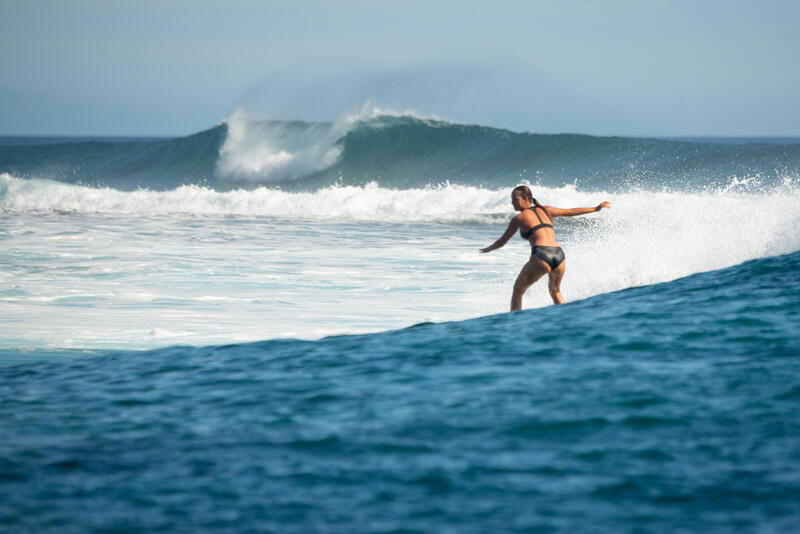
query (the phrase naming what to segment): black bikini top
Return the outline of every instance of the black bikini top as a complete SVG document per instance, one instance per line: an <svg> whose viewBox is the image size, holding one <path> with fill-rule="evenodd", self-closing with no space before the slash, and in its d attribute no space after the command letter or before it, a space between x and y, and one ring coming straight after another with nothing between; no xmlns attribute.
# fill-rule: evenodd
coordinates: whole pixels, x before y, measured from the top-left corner
<svg viewBox="0 0 800 534"><path fill-rule="evenodd" d="M527 209L531 209L536 215L539 220L540 224L530 228L526 231L520 230L520 236L524 239L528 240L533 234L535 232L541 228L554 228L552 224L544 223L535 208L525 208Z"/></svg>

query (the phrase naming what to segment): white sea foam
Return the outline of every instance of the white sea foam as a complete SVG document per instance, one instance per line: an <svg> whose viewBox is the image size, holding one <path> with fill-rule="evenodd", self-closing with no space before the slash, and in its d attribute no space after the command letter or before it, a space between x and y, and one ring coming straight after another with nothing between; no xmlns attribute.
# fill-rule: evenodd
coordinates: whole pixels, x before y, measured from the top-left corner
<svg viewBox="0 0 800 534"><path fill-rule="evenodd" d="M217 164L217 173L224 177L247 180L262 183L296 179L324 169L336 162L341 153L341 148L336 143L346 131L347 123L307 125L302 131L302 135L292 134L292 123L255 120L239 109L226 119L227 131L226 139L221 147Z"/></svg>
<svg viewBox="0 0 800 534"><path fill-rule="evenodd" d="M800 250L800 235L796 230L800 222L796 186L767 193L740 193L717 191L702 193L656 192L637 192L607 196L614 206L601 214L566 221L570 230L563 243L568 255L569 279L573 295L580 298L628 287L668 281L695 273L719 269L757 258L783 254ZM553 204L567 206L581 204L587 195L563 191L553 194Z"/></svg>
<svg viewBox="0 0 800 534"><path fill-rule="evenodd" d="M24 180L0 173L0 209L19 212L37 211L70 212L89 214L136 214L144 216L175 215L222 216L226 215L268 217L282 219L407 222L460 221L476 219L483 221L497 220L490 215L508 212L508 202L498 202L496 192L482 188L447 184L408 190L387 189L372 183L365 186L331 186L312 192L288 192L263 186L252 190L237 190L221 192L195 185L183 186L170 191L160 192L145 190L125 192L107 188L96 188L67 184L46 180Z"/></svg>
<svg viewBox="0 0 800 534"><path fill-rule="evenodd" d="M397 328L423 321L455 320L507 311L512 281L529 256L528 244L516 237L504 248L485 255L476 251L500 236L512 214L508 191L447 184L408 190L387 189L374 184L362 187L335 186L313 192L291 193L267 188L222 192L191 186L165 192L96 189L40 180L21 180L3 174L0 178L0 207L5 235L0 300L6 312L0 322L2 346L95 348L99 347L142 348L179 343L202 344L247 341L285 336L305 338ZM535 187L540 202L561 207L590 206L609 199L612 209L581 217L555 219L556 231L567 257L567 274L561 289L570 301L632 286L668 281L689 274L722 268L755 258L800 250L798 183L790 178L781 187L760 193L735 186L705 192L635 191L621 194L587 193L571 185L557 188ZM525 295L525 308L549 304L546 285L540 282Z"/></svg>
<svg viewBox="0 0 800 534"><path fill-rule="evenodd" d="M428 113L424 113L412 108L408 108L403 111L376 105L374 102L367 100L357 112L345 114L340 122L351 125L359 122L386 116L391 117L409 117L422 120L429 120L441 122L448 122L444 117L437 115Z"/></svg>

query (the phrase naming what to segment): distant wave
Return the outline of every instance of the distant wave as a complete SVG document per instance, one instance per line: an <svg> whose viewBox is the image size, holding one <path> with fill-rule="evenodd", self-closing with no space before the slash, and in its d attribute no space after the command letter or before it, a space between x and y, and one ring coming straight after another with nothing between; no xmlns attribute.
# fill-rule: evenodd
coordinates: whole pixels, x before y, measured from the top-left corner
<svg viewBox="0 0 800 534"><path fill-rule="evenodd" d="M800 178L800 140L723 142L519 133L477 125L457 124L405 114L387 114L379 111L363 113L334 123L256 120L238 112L218 126L190 136L172 139L137 141L114 140L42 144L0 143L0 172L27 179L43 179L129 191L139 189L166 191L185 185L201 186L220 191L271 185L287 191L313 191L336 184L358 186L374 183L387 188L406 189L446 183L492 188L509 187L521 181L551 187L573 184L584 190L624 191L633 188L683 190L701 190L737 182L751 189L769 189L787 179Z"/></svg>

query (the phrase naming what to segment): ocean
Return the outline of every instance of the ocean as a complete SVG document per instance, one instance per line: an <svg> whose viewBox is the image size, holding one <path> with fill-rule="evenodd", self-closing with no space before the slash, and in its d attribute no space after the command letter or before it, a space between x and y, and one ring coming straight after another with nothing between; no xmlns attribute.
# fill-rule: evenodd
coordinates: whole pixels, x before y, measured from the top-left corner
<svg viewBox="0 0 800 534"><path fill-rule="evenodd" d="M524 133L410 115L375 112L326 123L253 119L239 112L206 131L179 138L4 137L0 148L0 532L404 532L792 532L800 516L800 138L636 138ZM531 251L519 237L488 255L477 251L500 237L512 215L511 188L528 183L540 203L561 207L594 206L607 199L613 208L585 216L555 219L555 232L567 256L563 306L551 306L545 280L528 289L521 312L508 313L512 283Z"/></svg>

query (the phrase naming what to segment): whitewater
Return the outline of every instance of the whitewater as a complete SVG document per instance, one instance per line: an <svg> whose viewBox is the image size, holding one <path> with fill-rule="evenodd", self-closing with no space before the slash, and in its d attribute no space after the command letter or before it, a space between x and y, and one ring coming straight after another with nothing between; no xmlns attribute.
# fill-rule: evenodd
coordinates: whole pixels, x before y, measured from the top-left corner
<svg viewBox="0 0 800 534"><path fill-rule="evenodd" d="M179 343L195 345L248 341L285 336L310 340L333 334L373 332L421 323L459 320L507 311L511 283L527 258L528 244L519 238L494 255L479 255L476 250L496 240L512 215L508 190L450 184L398 190L373 183L362 186L333 185L309 192L287 192L269 187L221 192L192 184L169 191L122 191L41 180L24 180L0 174L5 251L1 300L7 312L0 348L151 348ZM568 271L563 290L570 300L727 267L755 258L789 253L800 248L794 183L767 192L711 191L702 193L658 191L619 193L580 190L573 185L534 188L539 199L554 206L591 206L608 199L614 208L597 215L556 221L559 238L568 255ZM546 290L534 286L525 301L526 308L549 304Z"/></svg>

